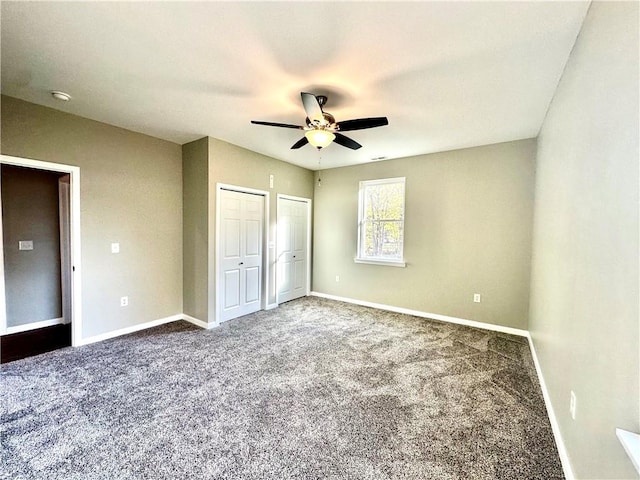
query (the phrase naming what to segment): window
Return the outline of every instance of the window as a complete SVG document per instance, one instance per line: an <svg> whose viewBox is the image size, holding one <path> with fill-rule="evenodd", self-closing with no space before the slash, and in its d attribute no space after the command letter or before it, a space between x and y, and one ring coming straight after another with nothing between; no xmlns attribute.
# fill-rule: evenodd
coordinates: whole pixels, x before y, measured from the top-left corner
<svg viewBox="0 0 640 480"><path fill-rule="evenodd" d="M372 263L405 267L403 257L405 177L360 182L359 199L358 250L356 261L358 263Z"/></svg>

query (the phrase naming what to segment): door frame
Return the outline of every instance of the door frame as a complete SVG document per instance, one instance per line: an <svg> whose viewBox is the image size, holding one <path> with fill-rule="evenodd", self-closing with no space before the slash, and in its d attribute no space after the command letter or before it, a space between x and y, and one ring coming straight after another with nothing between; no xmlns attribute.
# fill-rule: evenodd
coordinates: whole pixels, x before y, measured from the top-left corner
<svg viewBox="0 0 640 480"><path fill-rule="evenodd" d="M221 194L222 190L226 190L248 194L264 196L263 225L262 252L262 278L261 299L260 304L261 310L267 309L268 302L269 282L268 283L269 275L268 269L269 261L269 250L268 246L269 230L269 217L270 193L266 191L234 185L221 183L216 183L216 207L215 230L215 251L214 268L215 300L215 313L214 326L220 325L221 312L222 304L221 300L220 275L220 257L221 253L220 244L220 218Z"/></svg>
<svg viewBox="0 0 640 480"><path fill-rule="evenodd" d="M311 231L312 227L311 223L312 199L284 194L277 194L277 201L276 205L277 213L277 222L279 221L280 209L280 200L283 199L302 202L306 204L307 222L307 242L306 275L305 284L306 282L305 294L308 296L311 290L311 244ZM278 271L277 264L279 260L278 256L280 239L278 237L278 230L276 227L276 248L274 253L276 257L274 262L275 274L275 297L276 305L280 304L278 288Z"/></svg>
<svg viewBox="0 0 640 480"><path fill-rule="evenodd" d="M9 165L70 174L71 195L70 202L70 242L71 246L72 284L71 298L72 308L72 346L78 346L82 344L82 300L81 235L80 222L81 218L80 199L80 167L25 158L5 155L0 155L0 163ZM4 254L2 222L0 221L0 334L5 334L7 330L4 265ZM0 195L0 220L2 210Z"/></svg>

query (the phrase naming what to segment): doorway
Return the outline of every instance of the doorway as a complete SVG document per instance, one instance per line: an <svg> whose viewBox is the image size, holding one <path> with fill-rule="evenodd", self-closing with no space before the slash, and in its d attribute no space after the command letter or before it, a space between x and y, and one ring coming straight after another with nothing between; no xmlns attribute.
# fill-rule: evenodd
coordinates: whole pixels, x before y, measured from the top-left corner
<svg viewBox="0 0 640 480"><path fill-rule="evenodd" d="M265 308L267 287L266 260L268 253L265 247L265 240L268 235L268 192L264 192L245 188L218 184L217 193L217 233L216 237L217 253L217 280L216 285L217 323L222 322L258 311Z"/></svg>
<svg viewBox="0 0 640 480"><path fill-rule="evenodd" d="M25 191L7 202L5 213L0 200L0 215L4 221L0 223L0 330L2 336L3 358L11 353L13 357L20 356L20 342L46 351L70 344L75 346L81 344L82 321L81 314L80 243L80 172L78 167L2 155L0 161L0 168L32 176L31 182L51 178L48 197L47 217L43 217L40 194L36 197L27 182ZM13 215L7 208L13 208ZM5 197L0 190L0 198Z"/></svg>
<svg viewBox="0 0 640 480"><path fill-rule="evenodd" d="M276 281L277 303L289 301L309 294L310 286L310 230L311 200L307 199L279 194L277 198L277 266Z"/></svg>

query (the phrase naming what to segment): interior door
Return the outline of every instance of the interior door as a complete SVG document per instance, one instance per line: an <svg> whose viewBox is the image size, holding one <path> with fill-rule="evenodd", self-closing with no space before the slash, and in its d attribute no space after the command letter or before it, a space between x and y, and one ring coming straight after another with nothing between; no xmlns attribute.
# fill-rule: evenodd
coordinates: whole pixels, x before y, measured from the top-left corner
<svg viewBox="0 0 640 480"><path fill-rule="evenodd" d="M307 201L278 197L278 235L277 239L278 245L277 255L278 261L277 279L278 291L278 302L284 302L307 295L308 243L308 214L309 210Z"/></svg>
<svg viewBox="0 0 640 480"><path fill-rule="evenodd" d="M221 295L220 310L220 321L224 321L261 310L262 300L263 238L264 196L227 190L220 190L220 251L220 273L218 294Z"/></svg>

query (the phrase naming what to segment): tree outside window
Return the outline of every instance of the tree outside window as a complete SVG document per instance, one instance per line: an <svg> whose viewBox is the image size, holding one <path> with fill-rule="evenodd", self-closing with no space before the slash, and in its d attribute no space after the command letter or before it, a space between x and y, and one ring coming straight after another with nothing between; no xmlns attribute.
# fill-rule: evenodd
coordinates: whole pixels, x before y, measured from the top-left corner
<svg viewBox="0 0 640 480"><path fill-rule="evenodd" d="M377 260L389 262L403 262L404 205L405 195L405 178L393 178L360 182L359 214L359 233L358 260Z"/></svg>

